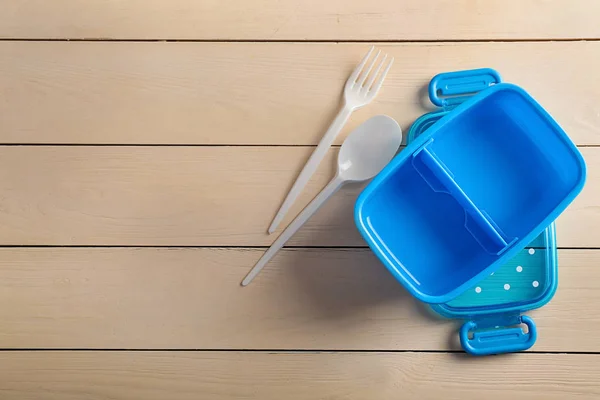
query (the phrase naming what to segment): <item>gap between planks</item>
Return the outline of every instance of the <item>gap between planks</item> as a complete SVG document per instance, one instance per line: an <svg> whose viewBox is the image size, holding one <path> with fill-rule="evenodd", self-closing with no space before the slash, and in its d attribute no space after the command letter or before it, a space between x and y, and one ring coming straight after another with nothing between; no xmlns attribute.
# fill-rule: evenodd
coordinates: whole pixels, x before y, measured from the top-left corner
<svg viewBox="0 0 600 400"><path fill-rule="evenodd" d="M479 39L475 38L471 39L463 39L401 40L328 40L326 39L322 40L310 39L312 40L259 39L219 39L215 38L209 39L161 39L157 38L149 39L123 38L119 39L103 38L36 38L6 38L0 37L0 42L116 42L139 43L289 43L318 44L328 43L333 44L343 43L348 44L427 44L478 43L532 43L555 42L593 42L600 41L600 38L592 37L566 38L546 39L542 38L520 39Z"/></svg>

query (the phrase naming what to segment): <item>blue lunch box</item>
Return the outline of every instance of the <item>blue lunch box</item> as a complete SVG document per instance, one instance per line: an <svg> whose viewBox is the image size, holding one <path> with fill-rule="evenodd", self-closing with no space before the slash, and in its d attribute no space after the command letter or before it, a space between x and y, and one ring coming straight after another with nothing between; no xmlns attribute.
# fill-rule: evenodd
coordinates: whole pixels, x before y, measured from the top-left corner
<svg viewBox="0 0 600 400"><path fill-rule="evenodd" d="M463 326L461 341L465 350L475 354L485 354L523 349L530 347L536 339L534 322L519 313L546 304L556 289L556 247L553 222L582 189L585 179L585 166L582 156L561 128L530 96L517 86L502 83L495 70L483 69L438 75L432 79L429 88L430 100L442 109L419 118L411 128L408 146L361 193L355 207L356 225L368 244L392 274L417 298L424 302L437 304L434 309L449 317L476 318ZM519 328L505 329L501 334L496 327L516 326L522 322L529 326L527 335Z"/></svg>
<svg viewBox="0 0 600 400"><path fill-rule="evenodd" d="M482 355L521 351L528 349L535 343L537 336L537 328L531 317L520 315L526 311L538 308L546 304L553 296L557 287L557 249L555 224L551 223L537 238L494 273L446 304L431 305L435 311L448 318L458 318L467 320L459 332L460 343L467 352L474 355ZM479 89L466 85L479 81L481 77L494 77L494 83L501 83L499 74L492 70L485 69L442 74L442 79L449 79L458 75L462 77L465 92L460 94L462 98L455 97L452 103L444 105L438 110L421 116L411 127L407 136L407 142L411 143L429 127ZM527 333L520 328L521 323L527 326Z"/></svg>

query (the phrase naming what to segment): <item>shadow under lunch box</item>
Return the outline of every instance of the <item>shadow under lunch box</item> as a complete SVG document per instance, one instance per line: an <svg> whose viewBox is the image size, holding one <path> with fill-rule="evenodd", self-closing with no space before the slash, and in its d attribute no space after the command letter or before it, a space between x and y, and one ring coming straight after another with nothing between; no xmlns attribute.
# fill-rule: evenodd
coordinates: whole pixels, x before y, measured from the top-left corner
<svg viewBox="0 0 600 400"><path fill-rule="evenodd" d="M447 317L467 319L460 332L461 344L468 353L480 355L525 350L534 344L537 334L534 321L520 313L545 305L555 293L557 282L557 262L554 220L580 192L585 180L585 165L581 155L559 126L528 94L516 86L502 83L498 73L490 68L441 74L433 78L429 86L430 100L441 109L418 118L410 129L407 146L365 189L356 202L355 219L359 230L371 248L392 274L419 300L433 304L434 310ZM526 333L519 324L528 325Z"/></svg>

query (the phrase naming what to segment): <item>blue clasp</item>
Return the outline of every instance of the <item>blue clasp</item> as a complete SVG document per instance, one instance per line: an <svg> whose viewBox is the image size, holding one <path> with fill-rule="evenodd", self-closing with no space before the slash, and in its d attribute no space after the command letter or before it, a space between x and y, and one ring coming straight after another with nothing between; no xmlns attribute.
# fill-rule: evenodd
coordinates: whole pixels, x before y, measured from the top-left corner
<svg viewBox="0 0 600 400"><path fill-rule="evenodd" d="M510 325L526 324L528 331L526 334L520 326L513 327L501 326L491 327L486 323L482 326L478 326L477 321L468 321L461 327L459 335L461 344L464 350L468 353L474 355L486 355L507 353L523 351L532 347L537 338L537 330L534 322L529 316L516 316ZM472 338L468 338L471 333Z"/></svg>
<svg viewBox="0 0 600 400"><path fill-rule="evenodd" d="M451 109L460 104L475 94L491 86L502 82L500 75L497 71L489 68L476 69L454 72L441 73L433 77L429 85L429 97L432 103L446 110Z"/></svg>
<svg viewBox="0 0 600 400"><path fill-rule="evenodd" d="M429 84L429 97L431 102L441 108L421 116L413 123L409 130L407 138L408 138L408 144L454 108L474 95L494 84L501 83L502 80L498 72L490 68L478 69L441 73L433 77Z"/></svg>

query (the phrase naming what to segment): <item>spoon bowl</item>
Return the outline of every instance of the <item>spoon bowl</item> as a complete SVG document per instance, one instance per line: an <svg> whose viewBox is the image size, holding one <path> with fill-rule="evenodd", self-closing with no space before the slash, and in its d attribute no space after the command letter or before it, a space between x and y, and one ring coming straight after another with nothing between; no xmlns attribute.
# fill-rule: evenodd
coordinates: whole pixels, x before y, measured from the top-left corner
<svg viewBox="0 0 600 400"><path fill-rule="evenodd" d="M338 155L338 175L345 181L352 181L356 182L371 179L376 175L390 162L397 152L402 140L402 132L397 122L393 119L384 115L379 115L371 118L351 132L343 143Z"/></svg>

